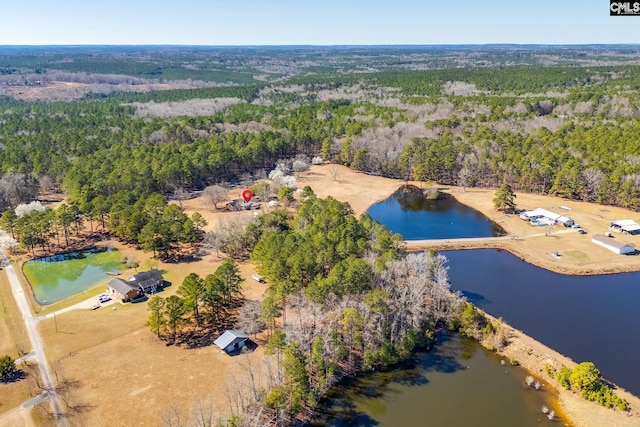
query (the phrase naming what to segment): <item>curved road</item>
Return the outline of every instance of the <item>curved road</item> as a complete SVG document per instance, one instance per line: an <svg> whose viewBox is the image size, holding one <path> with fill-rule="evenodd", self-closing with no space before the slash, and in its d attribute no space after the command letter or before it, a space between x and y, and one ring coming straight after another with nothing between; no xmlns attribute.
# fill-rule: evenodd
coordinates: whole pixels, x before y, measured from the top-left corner
<svg viewBox="0 0 640 427"><path fill-rule="evenodd" d="M50 402L56 421L58 427L69 427L68 421L62 410L62 405L54 387L48 363L45 355L41 337L38 330L37 325L39 320L32 315L27 298L17 276L14 268L8 261L4 255L0 251L0 265L4 264L6 273L16 302L22 313L32 346L32 350L25 358L35 360L38 365L43 388L44 388L43 398L49 398ZM25 407L38 402L38 399L32 399L24 403Z"/></svg>

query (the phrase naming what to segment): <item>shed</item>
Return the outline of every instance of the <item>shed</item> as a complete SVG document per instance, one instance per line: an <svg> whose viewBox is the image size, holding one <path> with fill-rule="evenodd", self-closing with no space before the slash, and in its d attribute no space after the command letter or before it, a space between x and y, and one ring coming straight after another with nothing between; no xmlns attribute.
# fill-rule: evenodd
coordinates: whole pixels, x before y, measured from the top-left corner
<svg viewBox="0 0 640 427"><path fill-rule="evenodd" d="M632 220L617 220L619 221L614 221L610 223L610 228L615 231L623 232L629 234L640 234L640 225Z"/></svg>
<svg viewBox="0 0 640 427"><path fill-rule="evenodd" d="M246 340L250 338L248 335L242 332L231 330L227 330L219 337L213 343L223 350L228 353L238 350L244 347Z"/></svg>
<svg viewBox="0 0 640 427"><path fill-rule="evenodd" d="M608 249L615 253L620 254L627 254L635 252L635 245L626 243L620 242L613 238L598 234L597 234L592 237L592 242Z"/></svg>

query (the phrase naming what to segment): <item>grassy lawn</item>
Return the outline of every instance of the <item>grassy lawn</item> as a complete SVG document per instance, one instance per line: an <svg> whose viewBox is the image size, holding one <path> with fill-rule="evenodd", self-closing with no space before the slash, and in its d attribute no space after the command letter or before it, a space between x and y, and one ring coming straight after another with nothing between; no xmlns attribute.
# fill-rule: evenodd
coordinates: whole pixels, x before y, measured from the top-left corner
<svg viewBox="0 0 640 427"><path fill-rule="evenodd" d="M3 270L0 274L0 338L0 356L8 355L15 359L30 350L31 346L21 314L16 304L10 288L6 275ZM31 397L31 382L26 378L19 381L11 383L0 383L0 414L11 410L19 406Z"/></svg>
<svg viewBox="0 0 640 427"><path fill-rule="evenodd" d="M25 353L29 351L31 346L22 316L13 296L6 274L3 270L0 274L0 335L2 338L0 341L0 356L9 355L14 358L20 357L20 353Z"/></svg>
<svg viewBox="0 0 640 427"><path fill-rule="evenodd" d="M570 257L579 263L585 263L590 260L589 259L588 255L584 252L579 250L573 250L571 251L567 251L563 253L568 257Z"/></svg>

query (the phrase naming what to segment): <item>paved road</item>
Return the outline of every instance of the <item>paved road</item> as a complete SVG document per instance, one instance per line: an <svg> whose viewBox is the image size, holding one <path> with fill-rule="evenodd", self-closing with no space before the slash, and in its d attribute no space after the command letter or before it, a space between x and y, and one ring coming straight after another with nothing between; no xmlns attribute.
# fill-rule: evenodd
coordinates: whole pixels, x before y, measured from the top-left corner
<svg viewBox="0 0 640 427"><path fill-rule="evenodd" d="M45 355L41 337L37 327L38 319L32 315L27 298L16 274L14 267L5 263L5 270L10 283L15 300L22 313L32 346L29 359L36 361L38 365L41 379L44 389L43 398L49 398L53 412L55 415L58 427L68 427L69 423L62 410L62 405L54 387L48 363ZM31 399L27 404L31 403L34 404L40 400ZM1 252L0 251L0 259L7 260Z"/></svg>

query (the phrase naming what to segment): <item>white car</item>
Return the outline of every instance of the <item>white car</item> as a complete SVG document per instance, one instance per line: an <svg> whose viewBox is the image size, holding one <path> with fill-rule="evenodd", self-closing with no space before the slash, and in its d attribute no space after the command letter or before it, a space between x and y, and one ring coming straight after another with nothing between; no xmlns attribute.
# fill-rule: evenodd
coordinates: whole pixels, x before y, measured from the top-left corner
<svg viewBox="0 0 640 427"><path fill-rule="evenodd" d="M110 296L106 294L102 294L98 296L99 302L104 303L109 301L110 300L111 300Z"/></svg>

